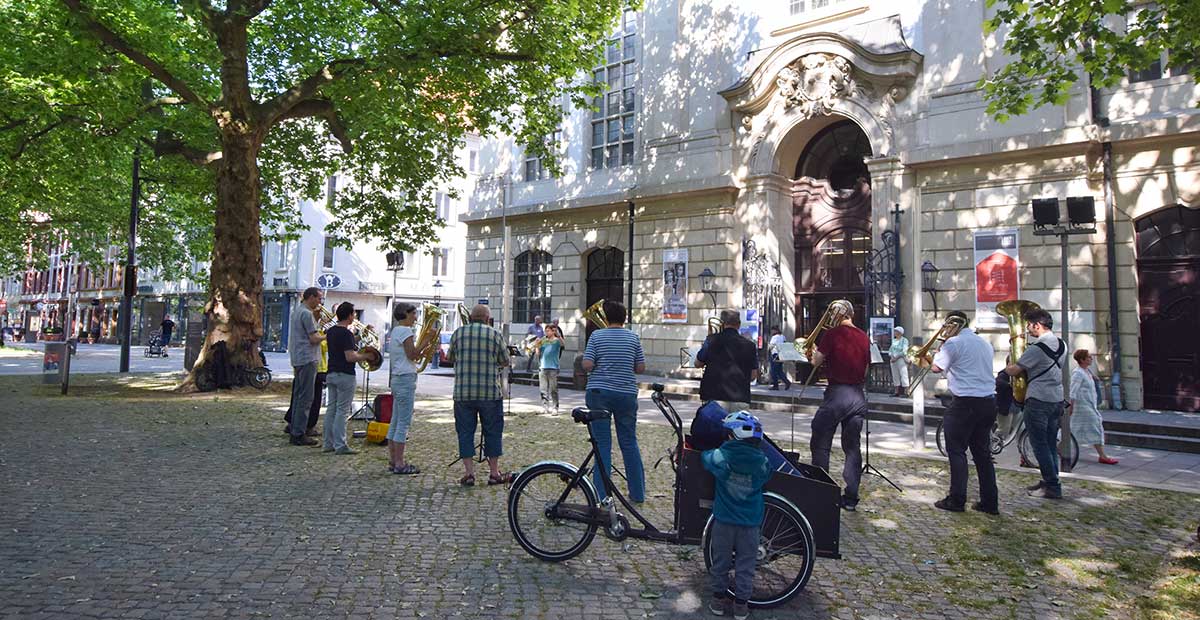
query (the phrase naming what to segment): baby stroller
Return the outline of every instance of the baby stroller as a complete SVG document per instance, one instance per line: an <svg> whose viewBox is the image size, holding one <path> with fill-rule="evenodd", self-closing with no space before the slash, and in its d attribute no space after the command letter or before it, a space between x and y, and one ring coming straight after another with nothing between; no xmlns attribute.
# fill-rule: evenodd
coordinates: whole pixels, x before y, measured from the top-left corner
<svg viewBox="0 0 1200 620"><path fill-rule="evenodd" d="M166 347L162 344L161 330L156 330L151 335L147 346L144 351L144 357L167 357Z"/></svg>

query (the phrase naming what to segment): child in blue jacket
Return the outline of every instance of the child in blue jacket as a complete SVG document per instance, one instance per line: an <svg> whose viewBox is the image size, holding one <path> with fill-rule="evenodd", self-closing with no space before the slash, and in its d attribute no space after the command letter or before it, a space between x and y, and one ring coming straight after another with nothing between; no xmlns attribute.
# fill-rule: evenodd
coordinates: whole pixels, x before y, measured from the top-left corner
<svg viewBox="0 0 1200 620"><path fill-rule="evenodd" d="M713 597L708 609L715 615L722 616L731 611L735 619L744 620L749 614L747 603L752 593L760 529L764 514L763 488L771 474L767 459L759 446L763 433L760 421L746 411L728 414L724 422L729 439L718 448L702 452L703 466L715 476L714 522L711 536L713 555L710 572ZM735 574L732 606L728 598L729 581L728 574L732 567Z"/></svg>

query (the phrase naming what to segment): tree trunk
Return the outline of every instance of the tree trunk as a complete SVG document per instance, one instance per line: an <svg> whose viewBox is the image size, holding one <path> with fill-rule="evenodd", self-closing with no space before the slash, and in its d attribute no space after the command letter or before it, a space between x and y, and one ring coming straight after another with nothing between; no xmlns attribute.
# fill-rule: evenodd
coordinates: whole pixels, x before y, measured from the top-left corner
<svg viewBox="0 0 1200 620"><path fill-rule="evenodd" d="M240 369L261 366L259 343L262 336L262 244L260 232L260 201L261 181L256 161L261 141L253 132L232 130L228 126L223 133L222 146L223 156L216 175L217 186L213 252L210 270L210 298L205 310L208 323L207 336L192 371L177 390L183 392L210 389L214 362L211 348L218 342L225 342L227 371L234 385L245 384Z"/></svg>

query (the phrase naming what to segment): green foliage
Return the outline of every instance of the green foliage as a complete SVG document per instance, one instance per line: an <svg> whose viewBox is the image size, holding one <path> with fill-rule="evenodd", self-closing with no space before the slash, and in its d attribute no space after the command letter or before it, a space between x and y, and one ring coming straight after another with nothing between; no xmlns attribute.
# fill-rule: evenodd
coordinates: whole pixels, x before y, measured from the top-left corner
<svg viewBox="0 0 1200 620"><path fill-rule="evenodd" d="M1070 88L1085 74L1095 87L1111 87L1119 84L1129 71L1147 68L1166 51L1171 64L1200 80L1200 23L1200 3L1195 0L1162 0L1156 4L1119 0L987 0L987 5L995 14L985 22L985 32L1002 36L1004 52L1013 58L1009 64L979 82L985 93L989 114L1002 121L1046 104L1061 105L1068 99Z"/></svg>
<svg viewBox="0 0 1200 620"><path fill-rule="evenodd" d="M6 200L0 208L0 272L23 267L27 248L41 249L48 240L63 234L90 260L122 239L127 226L132 158L140 150L146 178L139 249L141 265L181 275L193 261L206 261L212 252L219 156L230 132L248 127L258 140L257 158L262 184L261 213L245 220L288 237L300 229L297 201L321 198L329 173L347 173L336 201L334 230L342 241L371 240L383 247L417 251L436 241L438 223L431 197L435 185L462 174L454 156L468 134L510 133L535 148L560 119L552 98L564 90L577 97L587 93L586 77L625 3L618 0L95 0L0 0L0 173L6 182Z"/></svg>

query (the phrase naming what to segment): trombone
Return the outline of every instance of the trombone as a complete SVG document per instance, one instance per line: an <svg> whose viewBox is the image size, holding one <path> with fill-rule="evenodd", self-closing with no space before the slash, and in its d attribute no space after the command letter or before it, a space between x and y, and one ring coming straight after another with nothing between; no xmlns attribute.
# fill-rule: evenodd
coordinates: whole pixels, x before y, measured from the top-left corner
<svg viewBox="0 0 1200 620"><path fill-rule="evenodd" d="M816 350L818 338L825 331L835 327L847 318L853 317L853 305L848 300L840 299L831 302L817 324L804 340L804 345L795 345L811 364L812 356ZM796 398L801 397L806 389L810 386L815 379L819 366L818 364L813 364L807 379Z"/></svg>
<svg viewBox="0 0 1200 620"><path fill-rule="evenodd" d="M910 383L905 395L910 396L921 383L930 370L933 363L933 358L946 340L958 334L966 325L966 320L958 316L951 316L946 319L944 323L929 341L919 347L915 345L910 347L906 354L908 362L917 365L920 369Z"/></svg>

